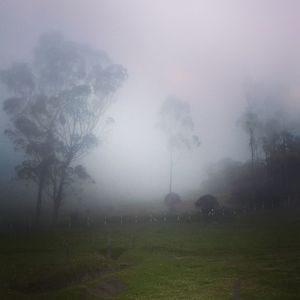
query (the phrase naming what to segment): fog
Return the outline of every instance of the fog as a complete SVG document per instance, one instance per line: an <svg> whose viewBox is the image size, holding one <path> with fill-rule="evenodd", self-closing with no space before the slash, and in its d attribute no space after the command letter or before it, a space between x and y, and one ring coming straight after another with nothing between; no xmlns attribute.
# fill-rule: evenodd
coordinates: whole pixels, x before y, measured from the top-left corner
<svg viewBox="0 0 300 300"><path fill-rule="evenodd" d="M250 158L248 138L237 122L246 109L245 84L250 81L283 87L286 97L270 97L267 107L274 107L273 101L279 101L286 111L288 118L297 119L300 93L300 2L291 0L213 1L209 0L195 1L164 0L160 1L134 0L121 1L113 0L25 0L0 0L0 65L2 70L15 61L28 61L40 35L46 32L58 31L68 39L87 44L94 48L106 51L113 61L121 64L127 69L128 78L114 96L115 101L107 113L116 121L108 134L100 138L102 143L88 154L82 161L96 183L85 186L85 190L101 202L108 199L141 201L152 200L161 201L168 191L169 173L169 156L165 139L157 126L161 106L167 95L175 95L189 103L195 127L194 131L199 137L201 146L190 151L183 151L178 155L174 168L174 190L184 198L201 190L201 183L206 178L208 166L226 158L244 161ZM13 168L19 154L12 152L13 147L3 133L8 123L2 110L0 114L1 134L0 140L1 150L0 165L1 179L13 176Z"/></svg>

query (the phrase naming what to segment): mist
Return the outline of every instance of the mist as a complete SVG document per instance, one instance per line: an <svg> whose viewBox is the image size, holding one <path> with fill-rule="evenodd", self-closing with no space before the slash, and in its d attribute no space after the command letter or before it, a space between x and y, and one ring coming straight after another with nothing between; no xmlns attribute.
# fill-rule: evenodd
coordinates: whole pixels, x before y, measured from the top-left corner
<svg viewBox="0 0 300 300"><path fill-rule="evenodd" d="M108 134L100 136L101 144L90 152L82 161L96 183L84 187L85 193L91 194L100 202L106 199L143 201L152 200L161 201L168 190L168 154L166 142L157 125L161 105L168 95L175 95L190 105L191 115L202 146L191 151L181 151L174 167L174 188L184 199L196 195L202 188L202 182L207 176L207 167L225 158L243 161L249 160L248 138L237 123L247 106L245 95L245 84L250 81L266 85L285 86L285 96L279 100L272 97L262 100L260 104L268 109L274 101L280 102L289 116L296 115L299 108L299 69L300 43L297 38L299 34L299 3L295 1L230 1L224 3L220 1L169 1L155 2L131 0L127 1L75 1L15 1L1 1L0 12L1 25L0 30L1 45L0 54L1 69L5 68L15 61L29 61L39 36L48 32L59 32L67 38L107 52L114 62L122 64L128 71L128 79L114 96L115 101L107 112L115 121ZM12 151L13 146L1 132L1 174L1 178L13 177L15 161L19 154ZM9 123L1 110L1 128L6 128Z"/></svg>
<svg viewBox="0 0 300 300"><path fill-rule="evenodd" d="M142 300L157 299L257 299L261 300L300 299L300 39L300 1L296 0L53 0L0 0L0 299L138 299Z"/></svg>

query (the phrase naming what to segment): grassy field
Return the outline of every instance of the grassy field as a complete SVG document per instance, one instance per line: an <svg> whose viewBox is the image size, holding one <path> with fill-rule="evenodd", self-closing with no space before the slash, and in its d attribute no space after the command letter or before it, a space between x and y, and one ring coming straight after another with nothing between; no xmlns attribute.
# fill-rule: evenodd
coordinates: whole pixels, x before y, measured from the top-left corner
<svg viewBox="0 0 300 300"><path fill-rule="evenodd" d="M79 229L36 232L13 232L2 234L0 253L0 299L121 299L201 299L206 300L233 299L234 286L240 281L240 300L279 300L300 299L300 219L296 216L282 216L278 215L266 215L237 217L233 220L213 220L194 223L137 224L109 225L94 229ZM111 244L111 258L108 258L107 244Z"/></svg>

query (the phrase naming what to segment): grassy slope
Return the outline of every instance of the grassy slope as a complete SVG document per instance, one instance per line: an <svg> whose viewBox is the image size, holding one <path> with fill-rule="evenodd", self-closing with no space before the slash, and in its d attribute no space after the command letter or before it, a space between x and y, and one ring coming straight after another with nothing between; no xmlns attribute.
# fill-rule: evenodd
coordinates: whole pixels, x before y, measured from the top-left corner
<svg viewBox="0 0 300 300"><path fill-rule="evenodd" d="M116 299L226 299L232 299L233 286L238 278L241 283L241 299L276 300L300 299L300 223L298 217L276 217L256 216L233 221L186 224L140 224L108 226L104 229L84 231L70 231L35 234L8 234L1 239L0 258L1 267L0 274L0 299L98 299L89 295L82 296L86 288L92 287L110 278L118 278L126 283L127 289L113 298ZM59 283L82 271L93 272L99 270L115 270L95 279L88 278L79 284L75 276L73 282L69 287L42 293L27 294L10 289L9 287L19 287L19 291L38 283L41 277L54 287ZM127 249L117 261L106 260L101 257L107 242L107 235L111 238L112 246ZM118 269L119 264L128 264L128 268Z"/></svg>

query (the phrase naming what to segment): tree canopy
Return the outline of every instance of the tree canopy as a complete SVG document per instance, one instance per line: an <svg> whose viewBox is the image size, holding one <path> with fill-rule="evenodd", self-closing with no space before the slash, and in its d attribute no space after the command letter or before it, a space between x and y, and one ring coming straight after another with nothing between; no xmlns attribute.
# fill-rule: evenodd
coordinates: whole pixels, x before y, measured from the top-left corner
<svg viewBox="0 0 300 300"><path fill-rule="evenodd" d="M8 69L1 71L1 81L5 86L9 96L4 102L3 109L11 119L11 127L5 131L17 148L22 150L25 155L25 159L17 168L18 173L21 178L35 180L38 184L37 209L37 218L39 218L42 195L46 187L50 190L54 203L54 218L55 220L64 194L64 187L71 182L71 178L75 175L81 179L89 177L82 166L72 166L76 160L83 156L98 143L98 138L95 134L95 130L103 133L109 122L105 114L107 109L114 99L113 95L120 87L128 75L122 66L113 63L105 52L94 50L88 46L66 40L61 34L53 33L41 36L30 63L22 63L14 64Z"/></svg>

